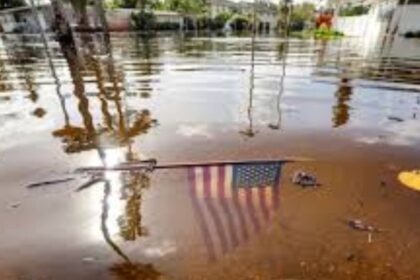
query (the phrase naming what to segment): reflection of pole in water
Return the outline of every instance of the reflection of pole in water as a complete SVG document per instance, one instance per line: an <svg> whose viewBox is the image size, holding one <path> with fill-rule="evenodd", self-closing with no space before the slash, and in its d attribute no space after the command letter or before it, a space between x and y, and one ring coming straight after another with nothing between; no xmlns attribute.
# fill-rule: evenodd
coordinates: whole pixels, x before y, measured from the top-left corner
<svg viewBox="0 0 420 280"><path fill-rule="evenodd" d="M104 195L102 203L101 224L101 231L103 235L105 241L111 248L116 254L122 258L123 262L115 264L110 268L113 273L118 279L127 280L139 279L150 280L154 280L159 278L160 274L154 267L152 264L144 264L131 261L130 259L123 251L114 240L112 240L107 224L110 209L109 198L111 194L111 184L109 180L105 180L104 187ZM104 159L101 155L101 159L104 160Z"/></svg>
<svg viewBox="0 0 420 280"><path fill-rule="evenodd" d="M123 259L128 263L132 264L131 263L130 259L128 257L111 238L107 225L108 214L109 210L109 206L108 199L111 193L111 184L107 181L105 182L104 191L104 196L102 204L101 225L101 230L103 234L105 240L110 247Z"/></svg>
<svg viewBox="0 0 420 280"><path fill-rule="evenodd" d="M49 66L54 79L56 84L56 93L59 98L60 102L60 105L62 109L65 120L65 124L68 125L69 121L69 118L68 113L65 106L65 100L61 93L60 88L61 90L61 84L55 69L52 58L49 48L47 39L46 35L42 26L40 17L35 5L34 0L30 0L30 3L32 11L34 17L38 27L40 30L41 37L47 57Z"/></svg>
<svg viewBox="0 0 420 280"><path fill-rule="evenodd" d="M254 4L254 16L253 31L251 45L251 63L250 76L249 97L248 106L247 110L249 125L247 129L240 132L242 134L248 137L253 137L256 133L253 129L253 115L252 117L253 101L254 87L255 87L254 83L255 75L255 67L254 63L255 59L255 48L256 26L256 20L255 1Z"/></svg>
<svg viewBox="0 0 420 280"><path fill-rule="evenodd" d="M276 130L280 129L281 125L281 98L284 92L284 82L286 74L286 67L288 48L288 41L286 41L281 43L281 47L280 52L281 50L282 66L282 71L280 79L279 87L279 91L277 95L276 103L277 117L277 122L275 123L271 123L267 126L270 128ZM286 40L288 40L287 37Z"/></svg>
<svg viewBox="0 0 420 280"><path fill-rule="evenodd" d="M37 23L39 30L40 28L41 38L43 43L51 73L55 82L56 86L56 93L59 99L61 108L63 112L65 124L67 127L69 124L69 117L68 113L66 109L65 99L61 93L61 83L58 77L49 48L49 47L46 35L42 26L40 18L34 2L34 0L30 1L33 14Z"/></svg>

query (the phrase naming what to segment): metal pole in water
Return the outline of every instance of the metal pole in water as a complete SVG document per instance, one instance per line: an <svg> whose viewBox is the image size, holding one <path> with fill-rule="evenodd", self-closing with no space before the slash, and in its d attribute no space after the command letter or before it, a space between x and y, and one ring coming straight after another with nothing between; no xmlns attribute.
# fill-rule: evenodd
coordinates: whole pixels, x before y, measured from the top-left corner
<svg viewBox="0 0 420 280"><path fill-rule="evenodd" d="M170 163L156 164L156 160L147 160L135 162L131 164L125 163L115 166L108 167L104 166L98 166L84 167L76 169L75 173L93 172L118 171L127 171L127 172L139 170L148 170L171 169L176 169L194 167L201 166L199 167L208 166L223 165L246 164L254 164L269 163L280 162L284 163L301 162L309 162L314 160L309 158L290 157L286 157L281 159L259 160L241 160L243 161L235 160L216 161L194 162L176 162Z"/></svg>

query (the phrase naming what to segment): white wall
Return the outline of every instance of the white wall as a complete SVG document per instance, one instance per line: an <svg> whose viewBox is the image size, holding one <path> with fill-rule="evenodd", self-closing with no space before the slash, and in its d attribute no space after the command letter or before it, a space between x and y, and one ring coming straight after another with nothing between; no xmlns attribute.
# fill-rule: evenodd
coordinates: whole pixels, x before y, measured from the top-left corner
<svg viewBox="0 0 420 280"><path fill-rule="evenodd" d="M260 22L269 23L270 25L270 29L273 30L277 27L277 17L273 14L264 13L262 14L258 14L258 19Z"/></svg>
<svg viewBox="0 0 420 280"><path fill-rule="evenodd" d="M396 9L393 19L392 24L394 28L399 21L398 33L400 34L404 34L410 31L420 31L420 5L407 5L406 7L402 6L398 6Z"/></svg>
<svg viewBox="0 0 420 280"><path fill-rule="evenodd" d="M360 36L364 36L365 34L368 30L368 24L370 20L370 15L364 15L362 16L340 17L335 21L334 28L342 32L347 36L354 36L358 37Z"/></svg>
<svg viewBox="0 0 420 280"><path fill-rule="evenodd" d="M363 55L368 55L377 45L382 39L391 18L386 16L392 14L388 13L395 7L395 2L389 1L387 2L383 2L371 8L368 14L360 16L344 17L338 17L334 22L334 28L342 32L349 37L357 37L359 52Z"/></svg>

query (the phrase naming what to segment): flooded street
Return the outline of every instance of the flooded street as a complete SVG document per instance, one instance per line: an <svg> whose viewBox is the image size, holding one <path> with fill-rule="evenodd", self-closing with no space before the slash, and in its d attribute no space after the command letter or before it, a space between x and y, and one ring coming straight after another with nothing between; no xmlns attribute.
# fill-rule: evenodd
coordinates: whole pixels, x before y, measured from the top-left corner
<svg viewBox="0 0 420 280"><path fill-rule="evenodd" d="M177 34L143 37L135 33L113 33L109 42L99 34L78 38L82 51L61 47L55 40L48 41L48 52L40 36L3 35L0 43L0 279L353 279L420 279L420 198L418 193L403 186L398 180L399 172L420 168L420 41L401 39L392 47L380 45L363 49L361 39L317 40L257 36L253 45L250 37L190 36ZM81 167L108 167L155 158L158 164L198 163L178 168L126 172L110 171L99 174L73 173ZM303 187L292 183L293 173L302 170L316 177L319 186ZM256 191L243 189L242 178L260 182L269 187ZM348 222L356 219L375 228L357 229ZM43 185L27 188L31 184L50 180L64 180L58 184ZM260 166L257 171L237 163L244 161Z"/></svg>

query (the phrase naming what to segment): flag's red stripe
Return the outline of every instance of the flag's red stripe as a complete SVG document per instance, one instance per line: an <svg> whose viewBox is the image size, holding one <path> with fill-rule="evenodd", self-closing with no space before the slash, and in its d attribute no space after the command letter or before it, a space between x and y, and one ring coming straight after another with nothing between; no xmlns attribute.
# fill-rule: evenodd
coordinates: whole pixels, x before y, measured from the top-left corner
<svg viewBox="0 0 420 280"><path fill-rule="evenodd" d="M261 228L260 223L260 222L257 217L255 207L253 201L253 197L252 188L247 187L245 191L246 197L246 203L249 216L254 227L255 232L259 232Z"/></svg>
<svg viewBox="0 0 420 280"><path fill-rule="evenodd" d="M229 233L232 244L235 247L239 245L239 242L235 228L233 217L226 198L225 191L225 166L218 166L218 194L221 204L221 205L226 216L226 221L227 219Z"/></svg>
<svg viewBox="0 0 420 280"><path fill-rule="evenodd" d="M267 205L266 188L264 187L259 187L258 192L259 199L260 203L261 210L263 214L265 221L268 221L270 217L270 213L269 209Z"/></svg>
<svg viewBox="0 0 420 280"><path fill-rule="evenodd" d="M204 167L203 169L204 193L205 198L204 199L207 206L207 208L213 220L215 227L217 233L221 244L222 250L223 253L227 253L228 249L228 244L227 239L225 235L223 225L218 212L215 207L213 203L213 200L211 196L211 184L210 167Z"/></svg>
<svg viewBox="0 0 420 280"><path fill-rule="evenodd" d="M208 255L210 261L216 261L216 256L214 248L214 244L208 227L205 221L205 216L204 218L203 212L200 206L197 195L197 188L195 172L195 168L188 168L188 180L190 188L189 192L195 212L197 220L201 230Z"/></svg>
<svg viewBox="0 0 420 280"><path fill-rule="evenodd" d="M241 229L243 240L248 240L249 236L249 235L246 224L245 218L241 205L239 201L239 194L237 189L234 189L233 192L233 202L238 218L239 216L239 221Z"/></svg>

